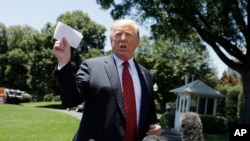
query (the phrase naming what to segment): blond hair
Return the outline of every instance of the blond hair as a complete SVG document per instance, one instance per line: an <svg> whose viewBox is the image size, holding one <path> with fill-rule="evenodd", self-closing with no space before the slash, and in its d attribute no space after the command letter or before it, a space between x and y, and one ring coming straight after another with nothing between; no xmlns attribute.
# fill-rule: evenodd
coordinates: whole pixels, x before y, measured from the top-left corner
<svg viewBox="0 0 250 141"><path fill-rule="evenodd" d="M139 28L140 28L138 23L136 21L129 19L118 19L120 20L116 20L112 25L110 29L110 37L111 41L114 34L115 29L119 26L124 25L131 25L133 28L137 33L138 38L140 41L140 37Z"/></svg>

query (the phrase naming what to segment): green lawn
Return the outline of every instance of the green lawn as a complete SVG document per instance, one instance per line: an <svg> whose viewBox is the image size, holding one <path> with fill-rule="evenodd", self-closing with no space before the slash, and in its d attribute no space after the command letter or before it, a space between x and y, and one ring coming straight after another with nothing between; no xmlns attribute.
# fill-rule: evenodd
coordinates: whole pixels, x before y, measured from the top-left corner
<svg viewBox="0 0 250 141"><path fill-rule="evenodd" d="M60 102L36 102L34 103L23 103L20 105L0 104L0 140L3 141L71 141L77 129L79 124L79 120L69 115L63 113L57 112L52 111L44 108L66 109L62 107ZM205 141L228 141L228 136L224 135L213 135L205 134Z"/></svg>
<svg viewBox="0 0 250 141"><path fill-rule="evenodd" d="M64 109L66 108L62 106L61 103L62 102L32 102L28 103L21 103L21 105L31 107L35 107L50 108L60 109Z"/></svg>
<svg viewBox="0 0 250 141"><path fill-rule="evenodd" d="M0 139L2 141L68 141L72 140L73 136L77 129L79 124L79 120L72 116L62 113L53 111L43 108L36 108L39 107L51 107L47 105L51 105L53 108L56 104L60 108L60 103L30 103L28 104L17 105L5 104L0 104L0 130L1 134Z"/></svg>
<svg viewBox="0 0 250 141"><path fill-rule="evenodd" d="M220 135L210 134L206 134L204 135L205 141L229 141L229 136L227 135Z"/></svg>

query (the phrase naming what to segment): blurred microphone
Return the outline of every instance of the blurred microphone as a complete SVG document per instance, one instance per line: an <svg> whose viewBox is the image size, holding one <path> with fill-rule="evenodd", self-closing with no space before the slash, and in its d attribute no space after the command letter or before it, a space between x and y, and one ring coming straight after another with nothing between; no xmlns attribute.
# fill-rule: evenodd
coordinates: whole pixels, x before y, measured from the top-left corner
<svg viewBox="0 0 250 141"><path fill-rule="evenodd" d="M181 137L182 141L204 141L203 130L202 123L198 114L193 112L186 112L188 113L183 113L180 118L179 122L180 122L179 130Z"/></svg>
<svg viewBox="0 0 250 141"><path fill-rule="evenodd" d="M155 135L146 135L148 136L144 137L142 141L168 141L166 138L157 136Z"/></svg>

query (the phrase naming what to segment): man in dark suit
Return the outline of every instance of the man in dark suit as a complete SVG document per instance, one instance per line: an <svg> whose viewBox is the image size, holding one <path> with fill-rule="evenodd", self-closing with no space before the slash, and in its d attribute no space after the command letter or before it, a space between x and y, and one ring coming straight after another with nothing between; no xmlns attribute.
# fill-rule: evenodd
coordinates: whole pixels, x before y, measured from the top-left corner
<svg viewBox="0 0 250 141"><path fill-rule="evenodd" d="M83 61L77 73L74 75L70 59L71 55L69 43L64 37L61 41L56 41L53 48L53 51L58 61L57 69L55 73L58 80L61 99L63 104L68 107L72 107L84 102L84 109L79 128L73 139L75 141L141 141L146 135L155 135L160 136L161 132L161 127L157 124L156 111L154 101L152 76L149 71L135 61L133 57L134 53L140 42L139 31L139 25L134 20L122 19L114 22L111 28L110 38L112 49L112 54L108 56L93 58ZM131 84L128 89L125 85L123 73L125 68L124 62L128 62L128 67L129 73L133 80L127 85ZM128 109L134 106L134 114L135 118L129 121ZM125 93L132 93L133 100L125 101ZM136 103L128 105L125 104L133 101ZM130 131L134 131L134 133L129 133ZM132 136L130 140L128 136ZM135 123L130 124L131 121Z"/></svg>

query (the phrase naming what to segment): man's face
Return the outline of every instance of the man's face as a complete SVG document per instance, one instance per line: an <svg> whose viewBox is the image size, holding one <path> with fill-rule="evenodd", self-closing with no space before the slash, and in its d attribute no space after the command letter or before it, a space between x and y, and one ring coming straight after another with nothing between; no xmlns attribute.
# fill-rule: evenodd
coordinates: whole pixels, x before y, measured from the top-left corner
<svg viewBox="0 0 250 141"><path fill-rule="evenodd" d="M135 50L139 43L139 38L137 32L133 27L134 26L128 25L120 25L115 28L113 33L114 33L111 38L111 44L113 53L118 57L123 60L127 60L133 57Z"/></svg>

